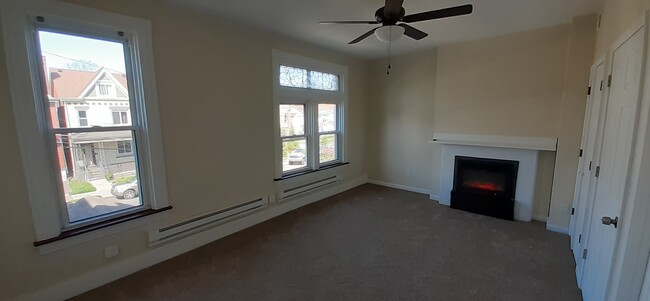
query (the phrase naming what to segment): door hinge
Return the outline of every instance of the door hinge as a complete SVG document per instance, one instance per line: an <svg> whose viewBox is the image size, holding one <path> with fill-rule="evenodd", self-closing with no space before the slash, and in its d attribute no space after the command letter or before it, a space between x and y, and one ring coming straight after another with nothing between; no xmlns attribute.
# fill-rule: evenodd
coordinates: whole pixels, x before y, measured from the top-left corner
<svg viewBox="0 0 650 301"><path fill-rule="evenodd" d="M583 155L583 149L580 149L579 153L579 157L582 157Z"/></svg>
<svg viewBox="0 0 650 301"><path fill-rule="evenodd" d="M581 242L582 235L580 234L578 239L578 243L582 243Z"/></svg>
<svg viewBox="0 0 650 301"><path fill-rule="evenodd" d="M584 248L582 258L585 259L587 258L588 251L589 250L585 249Z"/></svg>
<svg viewBox="0 0 650 301"><path fill-rule="evenodd" d="M600 84L600 89L598 90L603 91L603 81L601 81Z"/></svg>
<svg viewBox="0 0 650 301"><path fill-rule="evenodd" d="M600 170L600 166L597 166L595 172L595 177L599 177Z"/></svg>
<svg viewBox="0 0 650 301"><path fill-rule="evenodd" d="M590 161L589 163L589 167L588 170L591 171L592 169L592 162L594 161Z"/></svg>
<svg viewBox="0 0 650 301"><path fill-rule="evenodd" d="M588 87L588 91L587 95L591 95L591 87Z"/></svg>
<svg viewBox="0 0 650 301"><path fill-rule="evenodd" d="M608 82L607 87L611 87L612 81L612 76L611 73L608 77Z"/></svg>
<svg viewBox="0 0 650 301"><path fill-rule="evenodd" d="M575 213L575 208L572 208L571 213L572 217Z"/></svg>

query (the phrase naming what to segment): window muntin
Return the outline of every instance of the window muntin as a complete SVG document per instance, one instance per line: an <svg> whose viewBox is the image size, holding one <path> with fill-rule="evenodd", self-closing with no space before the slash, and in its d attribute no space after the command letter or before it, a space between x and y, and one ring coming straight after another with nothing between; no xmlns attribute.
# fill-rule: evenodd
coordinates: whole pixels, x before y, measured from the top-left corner
<svg viewBox="0 0 650 301"><path fill-rule="evenodd" d="M339 85L339 76L334 74L299 68L282 65L280 65L279 73L279 80L280 86L288 87L309 89L327 91L332 91L336 92L340 90Z"/></svg>
<svg viewBox="0 0 650 301"><path fill-rule="evenodd" d="M56 67L57 78L53 79L50 69L41 68L41 77L47 84L47 101L59 103L59 111L49 110L44 118L49 119L54 140L64 142L56 145L54 151L57 155L57 166L66 172L58 178L58 182L63 210L63 225L64 229L88 224L146 207L140 188L138 154L131 142L137 140L137 126L128 125L128 112L111 112L104 103L92 101L92 95L82 95L78 87L96 87L99 95L113 95L115 88L112 83L97 81L99 74L116 74L130 80L126 57L127 41L114 39L109 40L102 36L93 37L87 34L82 35L67 31L55 30L45 27L37 27L38 34L36 41L40 54L40 61ZM83 104L86 109L78 111L79 128L64 123L70 106ZM94 70L70 69L64 68L95 60L99 61ZM131 110L137 110L130 97L120 102ZM66 80L58 80L67 76Z"/></svg>

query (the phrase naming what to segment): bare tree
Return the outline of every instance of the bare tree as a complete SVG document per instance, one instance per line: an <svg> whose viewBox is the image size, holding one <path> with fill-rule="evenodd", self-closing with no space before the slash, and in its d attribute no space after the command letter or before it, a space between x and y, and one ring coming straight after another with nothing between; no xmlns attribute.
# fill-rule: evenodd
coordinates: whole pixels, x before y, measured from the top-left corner
<svg viewBox="0 0 650 301"><path fill-rule="evenodd" d="M67 68L72 70L87 71L95 71L100 68L97 64L89 60L85 60L81 59L67 64Z"/></svg>

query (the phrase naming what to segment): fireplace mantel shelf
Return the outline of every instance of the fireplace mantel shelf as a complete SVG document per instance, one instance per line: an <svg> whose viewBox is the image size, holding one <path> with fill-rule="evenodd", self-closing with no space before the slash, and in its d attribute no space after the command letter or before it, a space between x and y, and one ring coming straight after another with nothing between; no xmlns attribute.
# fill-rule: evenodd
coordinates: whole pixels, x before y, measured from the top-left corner
<svg viewBox="0 0 650 301"><path fill-rule="evenodd" d="M457 145L490 147L507 148L546 151L557 151L557 138L553 137L528 137L506 136L484 135L455 134L441 133L437 133L433 135L433 140L429 142L431 143Z"/></svg>

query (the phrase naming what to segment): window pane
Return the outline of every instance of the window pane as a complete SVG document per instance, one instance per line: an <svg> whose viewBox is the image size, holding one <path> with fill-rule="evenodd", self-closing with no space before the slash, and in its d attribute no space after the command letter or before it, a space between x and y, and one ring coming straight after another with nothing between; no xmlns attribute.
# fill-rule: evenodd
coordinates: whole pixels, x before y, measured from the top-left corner
<svg viewBox="0 0 650 301"><path fill-rule="evenodd" d="M329 132L337 130L337 115L336 104L318 104L318 122L319 132Z"/></svg>
<svg viewBox="0 0 650 301"><path fill-rule="evenodd" d="M116 124L126 124L118 122L112 111L116 108L121 108L125 111L131 108L128 95L124 50L124 45L120 43L66 34L56 33L41 29L38 33L47 95L50 106L49 116L52 128L69 128L89 126L112 126Z"/></svg>
<svg viewBox="0 0 650 301"><path fill-rule="evenodd" d="M299 68L292 67L281 65L279 77L281 86L299 88L304 88L329 91L339 91L339 76L333 74Z"/></svg>
<svg viewBox="0 0 650 301"><path fill-rule="evenodd" d="M285 140L282 143L282 150L283 172L285 172L306 167L308 159L306 149L306 138L299 139Z"/></svg>
<svg viewBox="0 0 650 301"><path fill-rule="evenodd" d="M304 130L305 115L304 114L305 110L305 106L301 104L295 105L290 105L286 104L279 106L279 115L280 123L281 137L294 136L304 135L305 131Z"/></svg>
<svg viewBox="0 0 650 301"><path fill-rule="evenodd" d="M321 135L319 139L319 163L323 163L336 160L338 159L337 148L337 134L328 134L326 135Z"/></svg>
<svg viewBox="0 0 650 301"><path fill-rule="evenodd" d="M339 78L337 75L315 71L310 71L309 77L310 81L310 88L312 89L330 91L339 91Z"/></svg>
<svg viewBox="0 0 650 301"><path fill-rule="evenodd" d="M63 181L60 183L63 189L70 223L76 222L140 206L142 205L136 169L137 163L131 147L132 143L132 131L112 131L104 132L76 133L56 135L57 147L57 166L61 173ZM125 152L119 154L120 149Z"/></svg>
<svg viewBox="0 0 650 301"><path fill-rule="evenodd" d="M282 86L289 87L308 88L308 78L307 80L308 71L305 69L291 67L280 65L280 85Z"/></svg>

